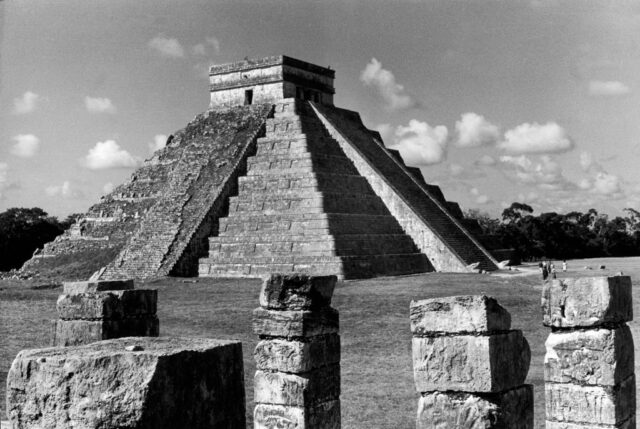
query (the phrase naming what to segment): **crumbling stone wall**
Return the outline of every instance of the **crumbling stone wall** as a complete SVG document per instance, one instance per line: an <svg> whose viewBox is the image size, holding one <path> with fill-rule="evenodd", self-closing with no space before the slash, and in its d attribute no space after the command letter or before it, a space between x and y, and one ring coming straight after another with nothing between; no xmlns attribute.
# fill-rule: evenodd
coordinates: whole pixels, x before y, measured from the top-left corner
<svg viewBox="0 0 640 429"><path fill-rule="evenodd" d="M524 383L529 368L530 358L529 346L521 331L510 329L511 315L492 298L481 296L461 296L412 301L410 310L414 375L416 389L421 395L419 400L416 427L422 429L456 428L461 429L490 428L533 429L533 387Z"/></svg>
<svg viewBox="0 0 640 429"><path fill-rule="evenodd" d="M544 324L553 330L547 340L544 366L546 429L609 428L621 428L630 429L636 427L636 392L634 368L634 345L631 331L625 322L633 320L632 307L631 282L628 276L552 280L544 285L542 300Z"/></svg>
<svg viewBox="0 0 640 429"><path fill-rule="evenodd" d="M291 275L283 276L275 274L264 281L260 295L260 307L254 310L253 331L261 337L254 353L257 368L254 380L254 400L256 404L254 412L254 429L284 428L315 429L340 429L340 339L338 333L338 312L330 307L336 276L312 277L304 275Z"/></svg>

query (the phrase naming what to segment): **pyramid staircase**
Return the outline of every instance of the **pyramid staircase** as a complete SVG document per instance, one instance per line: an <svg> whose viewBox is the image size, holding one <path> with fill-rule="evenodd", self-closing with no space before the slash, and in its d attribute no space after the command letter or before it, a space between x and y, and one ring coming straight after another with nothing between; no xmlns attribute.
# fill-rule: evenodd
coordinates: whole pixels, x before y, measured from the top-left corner
<svg viewBox="0 0 640 429"><path fill-rule="evenodd" d="M274 117L267 120L265 137L258 139L256 155L247 158L247 175L239 178L238 195L230 198L228 217L219 219L219 235L209 239L209 256L199 260L199 276L257 276L272 272L311 272L315 274L337 274L344 278L360 278L381 275L409 274L434 270L427 258L416 246L371 187L366 178L362 177L336 141L328 133L307 101L295 99L285 99L275 105Z"/></svg>

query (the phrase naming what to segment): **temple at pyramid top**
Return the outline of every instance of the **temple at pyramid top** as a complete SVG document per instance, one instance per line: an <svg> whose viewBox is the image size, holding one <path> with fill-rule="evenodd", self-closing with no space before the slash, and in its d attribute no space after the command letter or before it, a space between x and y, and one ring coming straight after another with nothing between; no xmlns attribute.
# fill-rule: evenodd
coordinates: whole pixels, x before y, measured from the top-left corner
<svg viewBox="0 0 640 429"><path fill-rule="evenodd" d="M145 278L168 275L183 276L258 277L272 273L334 274L346 279L436 271L467 272L497 270L497 260L470 231L458 203L447 201L439 187L427 183L419 169L405 165L398 151L385 146L379 133L366 128L357 112L333 106L335 71L285 56L274 56L214 66L210 70L210 108L168 137L165 148L157 151L124 182L100 199L72 227L33 256L22 268L68 279L100 279Z"/></svg>
<svg viewBox="0 0 640 429"><path fill-rule="evenodd" d="M221 65L215 65L210 68L210 89L211 97L210 108L229 107L276 102L288 98L294 98L312 101L326 105L333 105L335 71L306 62L282 55L255 59L246 59L242 61Z"/></svg>

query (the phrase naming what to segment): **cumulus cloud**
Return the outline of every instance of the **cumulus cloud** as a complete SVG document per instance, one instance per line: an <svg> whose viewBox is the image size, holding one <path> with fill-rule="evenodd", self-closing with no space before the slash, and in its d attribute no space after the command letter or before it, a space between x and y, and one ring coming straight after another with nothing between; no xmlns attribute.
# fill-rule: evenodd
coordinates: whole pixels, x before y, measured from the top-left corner
<svg viewBox="0 0 640 429"><path fill-rule="evenodd" d="M446 127L441 125L434 127L429 126L427 123L412 119L407 126L398 126L395 132L395 143L391 147L400 151L402 157L407 164L414 166L423 166L438 163L444 160L446 156L446 148L448 136L448 131Z"/></svg>
<svg viewBox="0 0 640 429"><path fill-rule="evenodd" d="M620 181L618 177L614 175L603 172L598 172L593 181L593 192L604 195L612 195L621 193Z"/></svg>
<svg viewBox="0 0 640 429"><path fill-rule="evenodd" d="M53 197L59 197L67 199L78 198L83 196L82 192L72 187L70 181L64 181L62 185L56 186L50 186L45 188L45 192L48 196Z"/></svg>
<svg viewBox="0 0 640 429"><path fill-rule="evenodd" d="M85 163L86 167L92 170L97 170L115 168L130 168L137 167L141 161L139 158L133 156L128 152L120 147L114 140L107 140L103 142L97 142L95 146L90 149L85 159Z"/></svg>
<svg viewBox="0 0 640 429"><path fill-rule="evenodd" d="M585 152L580 153L580 164L582 168L590 177L584 178L579 181L578 185L581 189L589 191L595 194L605 195L609 195L615 198L622 196L622 187L619 177L613 174L608 173L603 166L596 161L591 153Z"/></svg>
<svg viewBox="0 0 640 429"><path fill-rule="evenodd" d="M93 97L86 96L85 99L85 105L87 110L92 113L115 113L116 109L112 102L109 98Z"/></svg>
<svg viewBox="0 0 640 429"><path fill-rule="evenodd" d="M488 121L482 116L472 112L462 114L460 120L456 122L455 126L458 136L457 145L461 147L474 147L497 142L499 138L500 134L499 128Z"/></svg>
<svg viewBox="0 0 640 429"><path fill-rule="evenodd" d="M360 80L367 86L374 88L390 110L395 110L408 109L417 105L414 99L406 93L403 85L397 83L394 74L389 70L382 68L381 64L376 58L372 58L361 73Z"/></svg>
<svg viewBox="0 0 640 429"><path fill-rule="evenodd" d="M469 189L469 193L473 196L474 196L475 200L476 203L482 205L486 204L492 200L487 196L487 195L480 192L477 187L473 187Z"/></svg>
<svg viewBox="0 0 640 429"><path fill-rule="evenodd" d="M531 160L528 156L521 155L519 156L501 156L500 160L503 164L513 168L513 177L517 180L522 183L535 185L543 189L559 189L573 186L564 176L561 166L547 155L541 156L539 162Z"/></svg>
<svg viewBox="0 0 640 429"><path fill-rule="evenodd" d="M16 114L25 114L33 112L36 108L41 99L39 95L35 93L30 91L26 91L22 96L14 99L14 103L13 112Z"/></svg>
<svg viewBox="0 0 640 429"><path fill-rule="evenodd" d="M149 41L149 47L159 52L162 56L170 58L179 58L184 57L184 48L177 39L173 38L168 38L163 35L158 35Z"/></svg>
<svg viewBox="0 0 640 429"><path fill-rule="evenodd" d="M37 152L39 148L40 142L39 138L32 134L19 134L21 135L14 136L13 140L17 142L12 146L11 151L12 154L19 157L28 158L33 157Z"/></svg>
<svg viewBox="0 0 640 429"><path fill-rule="evenodd" d="M514 154L535 153L550 153L567 151L573 148L573 142L567 135L565 130L556 123L550 122L543 125L536 123L524 123L512 129L505 132L504 140L498 144L498 147L506 151Z"/></svg>
<svg viewBox="0 0 640 429"><path fill-rule="evenodd" d="M593 96L601 96L610 97L626 95L631 92L631 88L625 84L621 82L617 81L601 81L593 80L589 82L589 94Z"/></svg>
<svg viewBox="0 0 640 429"><path fill-rule="evenodd" d="M166 145L167 140L167 136L163 134L159 134L154 137L154 141L147 144L151 153L155 152L165 147Z"/></svg>
<svg viewBox="0 0 640 429"><path fill-rule="evenodd" d="M218 54L220 51L220 43L218 39L214 37L207 37L203 43L198 43L192 47L192 52L194 55L207 56L210 48L213 54Z"/></svg>
<svg viewBox="0 0 640 429"><path fill-rule="evenodd" d="M491 166L496 164L496 160L492 156L485 154L477 160L475 162L476 165Z"/></svg>

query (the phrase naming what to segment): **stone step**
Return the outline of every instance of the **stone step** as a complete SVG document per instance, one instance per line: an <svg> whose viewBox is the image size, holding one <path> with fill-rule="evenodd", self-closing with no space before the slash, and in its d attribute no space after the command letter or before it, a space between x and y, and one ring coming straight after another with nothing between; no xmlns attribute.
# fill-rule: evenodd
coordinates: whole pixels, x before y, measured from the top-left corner
<svg viewBox="0 0 640 429"><path fill-rule="evenodd" d="M412 240L403 234L395 234L373 235L367 234L353 235L347 236L308 237L304 240L292 240L289 236L281 241L269 240L237 242L217 242L210 240L209 259L223 259L233 257L277 256L290 254L315 256L342 255L362 255L414 253L419 251Z"/></svg>
<svg viewBox="0 0 640 429"><path fill-rule="evenodd" d="M302 195L298 192L287 195L277 194L244 195L230 198L229 205L229 213L242 212L263 212L268 215L274 212L285 213L289 211L312 213L320 212L333 213L354 213L385 215L389 213L381 199L376 194L365 195L359 194L323 193L316 191L309 191Z"/></svg>
<svg viewBox="0 0 640 429"><path fill-rule="evenodd" d="M288 98L278 102L274 106L274 116L301 115L307 115L314 114L309 104L303 100L298 99L294 98Z"/></svg>
<svg viewBox="0 0 640 429"><path fill-rule="evenodd" d="M392 216L359 214L285 214L263 215L247 215L243 213L238 213L226 218L220 218L219 223L219 235L223 236L237 234L268 231L287 231L292 233L320 234L325 232L335 234L364 234L368 233L377 234L387 233L392 234L399 234L404 231Z"/></svg>
<svg viewBox="0 0 640 429"><path fill-rule="evenodd" d="M329 173L314 173L294 172L292 173L284 173L277 176L272 175L266 176L262 176L252 175L240 177L238 182L239 194L292 189L311 188L317 190L342 190L348 193L360 193L367 194L372 191L367 181L364 177L356 175L335 174Z"/></svg>
<svg viewBox="0 0 640 429"><path fill-rule="evenodd" d="M328 135L326 130L320 123L296 121L268 122L268 119L266 125L265 125L267 137L272 137L284 135L291 136L296 136L300 134L307 134Z"/></svg>
<svg viewBox="0 0 640 429"><path fill-rule="evenodd" d="M316 275L336 275L342 279L364 278L382 275L404 275L425 272L432 269L426 257L418 252L411 254L385 255L326 257L316 257L312 256L292 258L268 258L264 260L252 260L250 264L241 258L223 263L211 263L206 259L200 259L199 275L203 277L258 277L271 273L308 273Z"/></svg>
<svg viewBox="0 0 640 429"><path fill-rule="evenodd" d="M256 156L287 156L297 154L314 152L329 155L344 156L344 154L335 140L328 138L324 138L316 136L309 136L302 134L293 138L289 137L275 138L264 138L258 139Z"/></svg>
<svg viewBox="0 0 640 429"><path fill-rule="evenodd" d="M337 174L348 174L355 175L359 174L349 159L343 156L330 155L312 156L307 152L300 154L290 154L282 157L270 155L259 155L254 157L250 157L247 162L247 175L257 175L289 173L298 172L302 173L321 172Z"/></svg>

